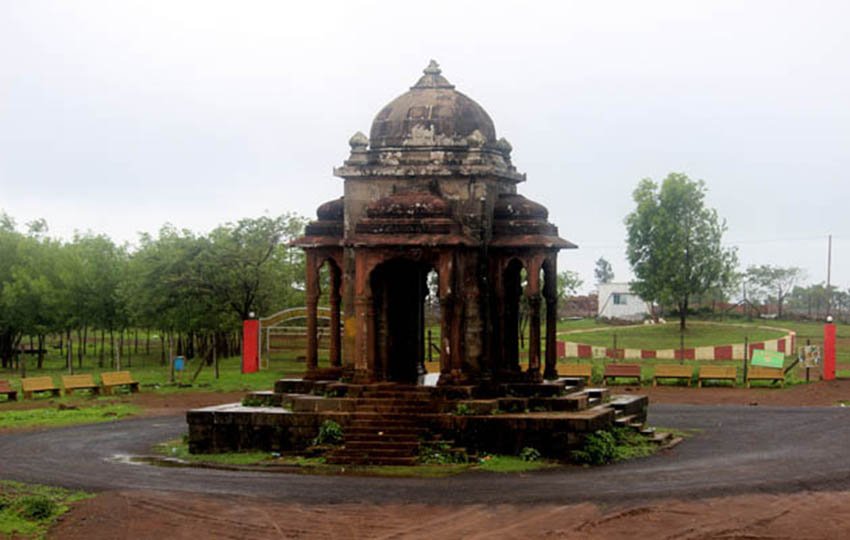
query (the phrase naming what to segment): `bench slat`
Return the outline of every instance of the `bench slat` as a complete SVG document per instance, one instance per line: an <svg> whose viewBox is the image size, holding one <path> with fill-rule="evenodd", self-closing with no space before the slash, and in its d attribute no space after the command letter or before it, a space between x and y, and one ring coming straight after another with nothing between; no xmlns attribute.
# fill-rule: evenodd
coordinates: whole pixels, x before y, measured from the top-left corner
<svg viewBox="0 0 850 540"><path fill-rule="evenodd" d="M747 387L750 388L750 381L755 380L779 381L780 385L784 387L785 377L784 372L782 368L775 368L760 366L750 366L747 373Z"/></svg>
<svg viewBox="0 0 850 540"><path fill-rule="evenodd" d="M609 364L605 366L603 374L603 382L607 383L608 378L635 378L640 385L641 375L641 367L637 364Z"/></svg>
<svg viewBox="0 0 850 540"><path fill-rule="evenodd" d="M106 392L110 392L113 387L120 386L129 386L132 393L138 391L139 383L133 379L129 371L118 371L116 372L101 372L101 382Z"/></svg>
<svg viewBox="0 0 850 540"><path fill-rule="evenodd" d="M76 375L62 375L62 383L67 395L73 394L73 390L84 389L91 390L94 394L99 393L99 386L95 383L91 374L80 374Z"/></svg>
<svg viewBox="0 0 850 540"><path fill-rule="evenodd" d="M589 364L558 364L557 369L559 376L568 377L579 377L589 379L592 377L592 366Z"/></svg>
<svg viewBox="0 0 850 540"><path fill-rule="evenodd" d="M737 368L734 366L701 366L698 375L698 386L701 387L704 380L728 380L732 381L733 385L737 382Z"/></svg>
<svg viewBox="0 0 850 540"><path fill-rule="evenodd" d="M0 380L0 394L5 394L8 400L13 401L17 401L17 390L12 387L9 381L5 380Z"/></svg>
<svg viewBox="0 0 850 540"><path fill-rule="evenodd" d="M673 365L660 365L656 366L653 376L653 386L657 386L657 379L663 378L685 379L690 387L690 382L694 371L693 367L689 366L672 364Z"/></svg>
<svg viewBox="0 0 850 540"><path fill-rule="evenodd" d="M52 377L48 376L44 376L40 377L31 377L21 379L21 382L24 398L32 398L33 391L34 392L50 391L53 395L59 395L60 391L54 384Z"/></svg>

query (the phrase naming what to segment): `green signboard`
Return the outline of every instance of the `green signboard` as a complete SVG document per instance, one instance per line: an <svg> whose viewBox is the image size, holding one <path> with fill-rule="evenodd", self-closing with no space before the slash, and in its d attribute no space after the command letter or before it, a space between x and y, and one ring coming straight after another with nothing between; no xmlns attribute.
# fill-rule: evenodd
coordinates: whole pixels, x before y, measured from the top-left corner
<svg viewBox="0 0 850 540"><path fill-rule="evenodd" d="M785 356L783 352L767 351L760 349L753 350L751 364L755 366L759 366L776 368L780 368L784 367L784 360Z"/></svg>

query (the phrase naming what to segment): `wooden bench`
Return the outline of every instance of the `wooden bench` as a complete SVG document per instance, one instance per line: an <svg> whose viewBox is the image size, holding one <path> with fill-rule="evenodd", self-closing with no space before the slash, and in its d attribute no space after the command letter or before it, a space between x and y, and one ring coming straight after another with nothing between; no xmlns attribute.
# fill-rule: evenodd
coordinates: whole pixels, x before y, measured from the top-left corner
<svg viewBox="0 0 850 540"><path fill-rule="evenodd" d="M702 387L703 380L730 380L735 387L737 380L737 368L734 366L701 366L698 375L698 387Z"/></svg>
<svg viewBox="0 0 850 540"><path fill-rule="evenodd" d="M32 399L32 394L35 392L50 392L54 396L60 396L60 389L55 386L53 379L49 376L43 376L41 377L31 377L21 379L21 382L24 399Z"/></svg>
<svg viewBox="0 0 850 540"><path fill-rule="evenodd" d="M694 370L692 366L673 364L666 364L656 366L654 371L652 385L657 387L657 382L659 378L685 380L688 386L690 386Z"/></svg>
<svg viewBox="0 0 850 540"><path fill-rule="evenodd" d="M750 366L748 370L746 384L749 389L751 380L759 380L778 381L781 387L784 387L785 377L784 372L782 368L776 368L760 366Z"/></svg>
<svg viewBox="0 0 850 540"><path fill-rule="evenodd" d="M588 383L592 377L592 364L557 364L557 370L559 377L578 378L582 378Z"/></svg>
<svg viewBox="0 0 850 540"><path fill-rule="evenodd" d="M81 374L77 375L62 375L62 384L66 395L72 395L75 390L89 390L94 394L99 394L100 387L95 383L91 374Z"/></svg>
<svg viewBox="0 0 850 540"><path fill-rule="evenodd" d="M102 386L105 394L112 393L114 387L121 386L128 386L131 392L139 392L139 383L133 379L129 371L118 371L114 372L102 372L101 375Z"/></svg>
<svg viewBox="0 0 850 540"><path fill-rule="evenodd" d="M641 367L637 364L607 364L604 369L603 378L603 384L607 385L609 379L624 378L629 378L636 379L638 386L641 382Z"/></svg>
<svg viewBox="0 0 850 540"><path fill-rule="evenodd" d="M4 380L0 380L0 395L5 394L8 401L17 401L17 390L11 387L10 381Z"/></svg>

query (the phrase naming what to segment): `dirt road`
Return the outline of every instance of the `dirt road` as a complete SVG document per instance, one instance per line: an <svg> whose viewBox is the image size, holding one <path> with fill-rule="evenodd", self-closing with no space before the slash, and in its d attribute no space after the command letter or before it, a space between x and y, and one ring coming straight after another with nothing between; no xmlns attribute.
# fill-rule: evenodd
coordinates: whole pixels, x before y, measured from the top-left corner
<svg viewBox="0 0 850 540"><path fill-rule="evenodd" d="M850 384L845 381L784 391L664 388L651 391L650 423L660 427L697 430L678 448L651 458L599 469L572 468L517 476L476 473L445 479L385 479L354 477L326 477L163 468L126 464L115 456L145 453L151 444L180 435L186 428L177 403L158 404L158 412L173 411L171 416L136 419L120 423L0 436L0 477L90 489L102 494L77 506L52 532L52 537L67 539L143 538L491 538L841 538L850 530L850 515L844 510L850 499L850 460L841 459L850 447L850 409L838 407L765 407L766 403L833 404L850 396ZM741 403L737 405L687 405L658 402L707 400L714 396L714 403Z"/></svg>
<svg viewBox="0 0 850 540"><path fill-rule="evenodd" d="M338 505L354 501L380 504L403 503L447 504L548 503L567 504L583 502L620 503L670 497L688 498L760 492L775 493L850 489L850 460L834 459L850 449L850 408L797 408L667 405L651 406L649 423L667 428L697 430L695 435L673 450L649 458L602 468L572 467L519 476L471 473L444 479L394 479L363 477L327 477L272 473L252 473L134 465L123 462L120 456L146 454L152 444L180 436L186 430L182 417L143 418L115 423L6 435L0 440L0 461L4 478L95 490L120 490L128 488L263 497L271 500Z"/></svg>

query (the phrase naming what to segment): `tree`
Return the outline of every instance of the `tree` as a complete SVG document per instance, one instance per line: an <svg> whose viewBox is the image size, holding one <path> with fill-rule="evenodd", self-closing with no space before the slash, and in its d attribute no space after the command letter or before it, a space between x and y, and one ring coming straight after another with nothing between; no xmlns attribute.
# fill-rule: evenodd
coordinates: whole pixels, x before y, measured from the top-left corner
<svg viewBox="0 0 850 540"><path fill-rule="evenodd" d="M678 310L681 330L685 329L690 299L718 286L725 286L732 278L737 259L734 250L721 247L721 242L726 226L714 209L706 208L704 202L706 191L705 183L700 180L694 181L680 173L670 173L660 185L648 178L641 181L632 195L637 207L626 217L627 237L627 256L636 278L631 284L632 290L646 301L674 307Z"/></svg>
<svg viewBox="0 0 850 540"><path fill-rule="evenodd" d="M565 270L558 273L557 280L557 293L559 301L564 299L568 296L574 295L583 282L576 271Z"/></svg>
<svg viewBox="0 0 850 540"><path fill-rule="evenodd" d="M766 265L748 267L745 274L748 296L753 299L760 300L764 303L775 302L777 306L777 314L780 319L783 315L783 304L799 280L803 279L805 274L803 270L797 267L782 267Z"/></svg>
<svg viewBox="0 0 850 540"><path fill-rule="evenodd" d="M614 278L614 274L611 265L604 257L600 257L595 264L594 274L597 284L603 284L612 282Z"/></svg>

